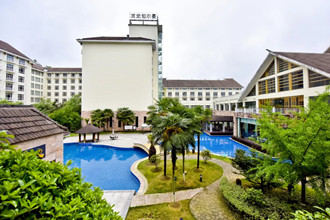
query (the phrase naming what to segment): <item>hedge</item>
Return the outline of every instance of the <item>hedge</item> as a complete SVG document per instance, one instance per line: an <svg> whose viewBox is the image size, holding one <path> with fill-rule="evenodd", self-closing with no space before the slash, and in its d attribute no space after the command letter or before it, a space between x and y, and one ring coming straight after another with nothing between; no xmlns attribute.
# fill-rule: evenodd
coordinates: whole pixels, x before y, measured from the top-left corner
<svg viewBox="0 0 330 220"><path fill-rule="evenodd" d="M0 219L97 219L112 219L117 220L122 219L102 197L103 193L98 187L92 188L92 184L84 182L79 169L75 168L71 170L65 165L59 163L46 161L39 159L36 152L23 152L19 150L0 151Z"/></svg>
<svg viewBox="0 0 330 220"><path fill-rule="evenodd" d="M257 190L249 190L247 193L242 187L237 185L233 183L229 183L226 178L222 178L220 185L220 189L226 201L231 208L236 212L241 215L243 219L290 219L294 216L292 214L296 209L295 204L289 204L285 201L262 194L262 198L260 197L259 193L250 193ZM256 201L260 201L260 198L264 202L254 202Z"/></svg>

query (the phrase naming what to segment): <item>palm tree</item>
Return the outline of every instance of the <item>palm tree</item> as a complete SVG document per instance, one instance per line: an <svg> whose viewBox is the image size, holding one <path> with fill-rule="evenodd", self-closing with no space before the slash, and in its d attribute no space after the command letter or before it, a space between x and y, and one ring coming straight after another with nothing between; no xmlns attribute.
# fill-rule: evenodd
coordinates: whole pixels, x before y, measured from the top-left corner
<svg viewBox="0 0 330 220"><path fill-rule="evenodd" d="M202 133L202 129L203 123L207 122L211 119L212 115L212 111L209 109L205 109L205 110L200 106L196 106L193 110L195 113L195 126L198 128L194 131L197 133L198 139L198 151L197 160L197 169L199 169L200 159L200 134Z"/></svg>
<svg viewBox="0 0 330 220"><path fill-rule="evenodd" d="M92 124L100 128L101 127L103 127L105 123L104 118L103 111L101 109L97 109L93 111L91 116Z"/></svg>
<svg viewBox="0 0 330 220"><path fill-rule="evenodd" d="M149 134L147 137L150 143L149 154L149 160L150 162L150 158L154 155L156 155L156 150L155 146L156 142L155 138L153 134Z"/></svg>
<svg viewBox="0 0 330 220"><path fill-rule="evenodd" d="M111 117L112 117L114 116L114 112L110 109L104 109L103 112L104 119L106 123L106 127L109 127L109 123L111 119Z"/></svg>
<svg viewBox="0 0 330 220"><path fill-rule="evenodd" d="M135 115L133 111L126 107L122 108L118 108L116 116L117 119L120 120L123 124L123 131L125 131L125 125L129 124L133 124L135 119Z"/></svg>

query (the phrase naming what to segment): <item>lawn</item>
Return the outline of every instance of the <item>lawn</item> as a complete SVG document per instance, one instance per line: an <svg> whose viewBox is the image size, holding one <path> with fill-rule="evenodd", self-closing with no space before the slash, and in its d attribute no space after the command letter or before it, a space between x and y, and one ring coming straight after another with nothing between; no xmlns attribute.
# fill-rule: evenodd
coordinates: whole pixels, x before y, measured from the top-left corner
<svg viewBox="0 0 330 220"><path fill-rule="evenodd" d="M217 159L221 160L230 164L232 164L232 159L231 159L227 157L222 156L213 154L210 155L212 155L212 159Z"/></svg>
<svg viewBox="0 0 330 220"><path fill-rule="evenodd" d="M182 160L178 160L176 164L177 168L175 172L175 176L177 177L176 184L176 190L184 190L191 189L208 186L213 182L218 179L222 176L223 172L222 168L216 164L209 162L205 163L201 161L199 170L196 169L197 164L197 160L193 159L194 160L186 160L185 163L186 176L186 180L187 181L183 182L182 166ZM172 176L172 164L170 160L168 160L167 165L167 178L164 178L163 173L163 161L161 161L158 167L161 167L161 170L157 172L154 171L155 167L152 163L151 165L148 160L141 162L138 166L139 171L141 171L148 180L148 188L146 194L172 192L173 187ZM201 173L202 175L203 182L199 181Z"/></svg>
<svg viewBox="0 0 330 220"><path fill-rule="evenodd" d="M126 218L126 220L148 219L174 220L180 220L178 219L182 218L185 220L193 220L194 218L190 211L189 206L190 200L185 200L177 202L177 207L173 207L173 203L166 203L154 205L137 207L130 208L128 214Z"/></svg>

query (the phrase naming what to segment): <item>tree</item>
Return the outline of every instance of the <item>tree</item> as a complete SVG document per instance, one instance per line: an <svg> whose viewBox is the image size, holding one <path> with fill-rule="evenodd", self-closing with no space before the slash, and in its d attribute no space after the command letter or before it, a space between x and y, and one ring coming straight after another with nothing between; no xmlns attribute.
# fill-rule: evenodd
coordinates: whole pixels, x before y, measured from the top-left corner
<svg viewBox="0 0 330 220"><path fill-rule="evenodd" d="M110 109L104 109L103 112L104 119L105 121L106 127L109 127L109 123L112 117L114 117L114 112Z"/></svg>
<svg viewBox="0 0 330 220"><path fill-rule="evenodd" d="M158 166L159 162L160 164L160 159L158 155L153 155L152 157L151 155L150 162L151 163L155 165L155 172L158 172L159 171Z"/></svg>
<svg viewBox="0 0 330 220"><path fill-rule="evenodd" d="M208 162L206 161L211 159L211 154L209 150L203 150L201 153L202 156L205 163Z"/></svg>
<svg viewBox="0 0 330 220"><path fill-rule="evenodd" d="M73 111L69 108L64 107L55 111L49 115L49 117L57 122L62 125L68 128L70 132L74 132L81 128L81 118L79 114L79 113Z"/></svg>
<svg viewBox="0 0 330 220"><path fill-rule="evenodd" d="M325 92L321 94L314 100L310 99L307 109L302 109L298 112L292 113L291 117L284 116L279 113L272 113L270 106L267 106L258 119L260 134L261 138L268 139L262 145L270 155L278 158L277 162L271 168L267 168L269 172L275 173L279 178L283 178L287 181L289 180L288 184L296 184L299 180L301 183L301 201L306 204L306 190L307 178L317 176L322 179L320 188L325 189L326 178L329 171L330 157L330 125L329 121L330 117L329 86Z"/></svg>
<svg viewBox="0 0 330 220"><path fill-rule="evenodd" d="M37 156L38 152L23 152L20 150L0 150L0 187L1 207L0 218L3 219L112 219L117 220L122 219L102 197L103 193L98 187L93 188L91 184L83 180L80 169L76 168L71 169L60 163L53 162L42 160Z"/></svg>
<svg viewBox="0 0 330 220"><path fill-rule="evenodd" d="M23 102L19 101L14 102L6 100L7 99L2 100L4 99L0 99L0 105L23 105Z"/></svg>
<svg viewBox="0 0 330 220"><path fill-rule="evenodd" d="M11 145L10 144L10 143L8 139L10 138L14 138L14 136L13 135L9 135L5 132L7 131L2 130L1 132L0 130L0 151L5 150L11 150L15 148L17 146Z"/></svg>
<svg viewBox="0 0 330 220"><path fill-rule="evenodd" d="M47 115L51 114L53 112L58 109L59 109L59 107L55 102L51 102L50 100L42 98L39 103L34 104L34 108L35 107L40 111Z"/></svg>
<svg viewBox="0 0 330 220"><path fill-rule="evenodd" d="M102 110L101 109L97 109L93 111L92 110L91 121L92 119L92 124L95 126L100 128L104 126L105 124L105 118Z"/></svg>
<svg viewBox="0 0 330 220"><path fill-rule="evenodd" d="M156 142L155 141L155 136L154 138L153 134L149 134L147 137L150 143L149 154L149 162L150 160L153 155L156 155L156 150L155 146Z"/></svg>
<svg viewBox="0 0 330 220"><path fill-rule="evenodd" d="M197 126L197 129L194 131L197 133L198 139L197 164L197 169L199 168L200 154L200 134L202 133L203 123L205 123L209 121L211 119L212 115L212 111L209 109L205 109L205 110L200 106L196 106L193 110L195 114L196 118L195 119L195 126Z"/></svg>
<svg viewBox="0 0 330 220"><path fill-rule="evenodd" d="M125 131L125 125L129 124L133 124L135 120L135 115L133 111L126 107L122 108L118 108L116 116L117 119L123 123L123 131Z"/></svg>

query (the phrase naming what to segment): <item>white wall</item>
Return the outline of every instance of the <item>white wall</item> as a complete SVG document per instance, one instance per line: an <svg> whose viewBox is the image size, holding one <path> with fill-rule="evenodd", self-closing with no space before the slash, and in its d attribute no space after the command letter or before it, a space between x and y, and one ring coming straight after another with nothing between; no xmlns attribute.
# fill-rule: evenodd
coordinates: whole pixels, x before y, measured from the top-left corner
<svg viewBox="0 0 330 220"><path fill-rule="evenodd" d="M121 107L128 107L132 110L137 111L147 110L147 107L152 104L153 100L152 89L152 72L153 68L152 43L122 43L108 42L106 43L83 43L82 54L82 74L83 78L82 83L82 111L89 111L97 109L101 109L110 108L114 110Z"/></svg>

